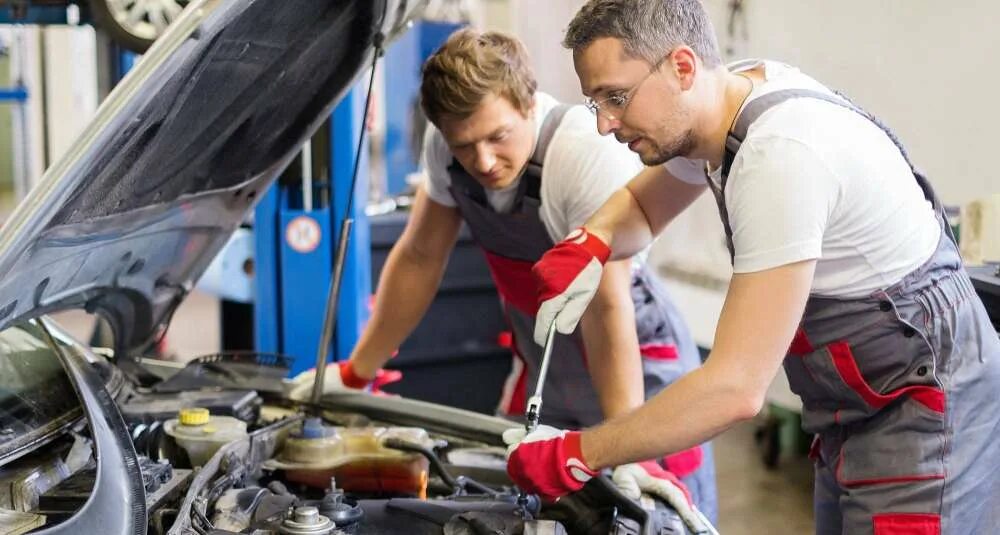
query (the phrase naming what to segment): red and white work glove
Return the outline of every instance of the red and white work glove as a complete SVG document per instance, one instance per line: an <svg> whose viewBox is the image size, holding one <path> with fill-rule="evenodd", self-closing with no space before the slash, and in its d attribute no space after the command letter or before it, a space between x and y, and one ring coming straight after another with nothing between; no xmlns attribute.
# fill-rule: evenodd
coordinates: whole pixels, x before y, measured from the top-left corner
<svg viewBox="0 0 1000 535"><path fill-rule="evenodd" d="M643 493L659 497L676 510L681 518L694 534L717 534L713 526L696 507L686 486L671 472L665 469L653 460L619 466L613 471L612 480L623 494L631 499L638 500Z"/></svg>
<svg viewBox="0 0 1000 535"><path fill-rule="evenodd" d="M551 501L581 489L597 472L589 468L582 457L579 432L562 430L549 426L541 425L529 434L522 428L510 429L504 432L503 439L508 446L507 452L508 464L507 470L514 483L523 491L539 495L544 500Z"/></svg>
<svg viewBox="0 0 1000 535"><path fill-rule="evenodd" d="M402 373L397 370L379 370L374 379L370 380L358 376L353 367L352 361L348 360L328 364L324 379L323 393L325 393L348 389L367 390L374 394L381 394L381 387L402 380ZM315 380L315 369L310 369L297 375L291 379L288 396L292 399L299 400L307 400L311 395L313 384Z"/></svg>
<svg viewBox="0 0 1000 535"><path fill-rule="evenodd" d="M544 345L550 325L555 319L557 331L564 334L572 333L597 290L600 283L604 264L610 256L611 250L603 241L582 227L573 231L561 242L545 253L532 269L537 286L539 309L536 315L534 338L537 344Z"/></svg>

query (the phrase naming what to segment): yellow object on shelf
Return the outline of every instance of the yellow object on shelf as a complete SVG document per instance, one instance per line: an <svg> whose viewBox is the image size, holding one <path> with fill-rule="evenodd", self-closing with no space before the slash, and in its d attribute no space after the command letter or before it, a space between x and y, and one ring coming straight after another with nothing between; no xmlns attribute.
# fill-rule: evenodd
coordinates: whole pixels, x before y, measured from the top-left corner
<svg viewBox="0 0 1000 535"><path fill-rule="evenodd" d="M1000 192L974 201L964 206L961 213L961 250L963 258L967 265L974 266L990 262L1000 262Z"/></svg>

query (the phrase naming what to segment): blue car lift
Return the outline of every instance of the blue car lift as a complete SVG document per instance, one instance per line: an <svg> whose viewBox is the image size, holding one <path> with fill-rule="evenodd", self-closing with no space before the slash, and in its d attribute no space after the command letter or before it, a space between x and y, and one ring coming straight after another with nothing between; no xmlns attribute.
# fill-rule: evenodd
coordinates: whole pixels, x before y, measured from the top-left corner
<svg viewBox="0 0 1000 535"><path fill-rule="evenodd" d="M363 115L366 95L365 80L360 80L336 107L329 121L329 138L325 147L312 143L311 151L328 150L330 156L326 190L314 188L306 194L300 184L289 185L276 181L257 205L254 218L255 263L254 268L254 347L257 352L283 354L294 358L290 376L309 369L315 365L323 324L327 293L333 272L336 244L350 194L355 195L351 216L354 222L338 304L337 320L330 354L334 362L348 358L369 316L368 306L372 292L370 226L364 210L368 200L369 183L368 147L363 147L356 189L351 193L350 186L358 140L365 123ZM398 194L405 188L404 177L416 169L419 158L408 143L423 61L460 25L420 21L388 48L385 59L386 86L393 89L385 92L387 194ZM306 197L320 201L309 206ZM327 191L330 200L322 202Z"/></svg>
<svg viewBox="0 0 1000 535"><path fill-rule="evenodd" d="M328 201L324 202L324 191L312 191L311 197L320 201L309 207L301 185L289 186L276 181L256 206L254 218L255 252L255 290L254 327L255 349L260 352L280 353L294 358L290 374L294 375L314 367L322 331L327 292L333 271L335 247L349 196L356 195L352 210L355 223L348 250L339 302L339 311L331 350L332 360L341 360L348 357L368 317L368 304L371 291L369 225L364 213L368 190L368 165L367 150L362 150L357 188L351 193L350 185L358 139L365 122L363 115L366 93L363 83L359 83L340 102L329 119L329 169L325 182L328 186Z"/></svg>

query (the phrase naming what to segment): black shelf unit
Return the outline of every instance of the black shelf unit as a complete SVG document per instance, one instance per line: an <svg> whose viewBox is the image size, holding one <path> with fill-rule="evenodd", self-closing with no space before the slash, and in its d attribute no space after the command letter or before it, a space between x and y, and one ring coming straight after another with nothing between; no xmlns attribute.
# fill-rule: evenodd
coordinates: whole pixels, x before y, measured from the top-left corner
<svg viewBox="0 0 1000 535"><path fill-rule="evenodd" d="M985 306L995 328L1000 332L1000 264L992 264L985 266L968 268L969 274L975 288L982 300Z"/></svg>

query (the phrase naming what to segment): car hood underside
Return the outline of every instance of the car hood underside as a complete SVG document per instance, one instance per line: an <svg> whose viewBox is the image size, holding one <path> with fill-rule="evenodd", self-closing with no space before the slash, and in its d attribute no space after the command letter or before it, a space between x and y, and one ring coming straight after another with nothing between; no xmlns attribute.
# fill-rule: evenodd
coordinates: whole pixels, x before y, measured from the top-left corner
<svg viewBox="0 0 1000 535"><path fill-rule="evenodd" d="M174 310L268 186L291 161L302 143L318 128L372 58L375 35L391 37L403 29L416 3L405 0L242 0L237 2L195 1L107 98L91 123L63 158L53 165L0 231L0 329L26 318L61 309L80 308L103 314L114 326L119 348L134 350L150 342L165 326Z"/></svg>

